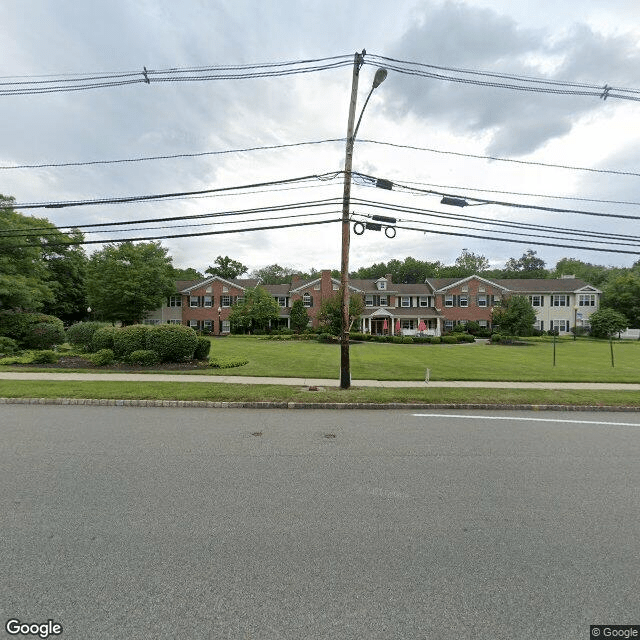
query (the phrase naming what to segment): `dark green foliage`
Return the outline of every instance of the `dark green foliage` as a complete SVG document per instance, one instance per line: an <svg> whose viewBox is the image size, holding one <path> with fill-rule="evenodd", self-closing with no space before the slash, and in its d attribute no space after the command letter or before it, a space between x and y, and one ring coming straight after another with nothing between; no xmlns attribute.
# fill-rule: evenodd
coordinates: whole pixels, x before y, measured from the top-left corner
<svg viewBox="0 0 640 640"><path fill-rule="evenodd" d="M32 349L48 349L56 345L64 344L66 338L62 322L43 322L33 325L31 333L24 341L24 347Z"/></svg>
<svg viewBox="0 0 640 640"><path fill-rule="evenodd" d="M192 328L182 325L157 325L149 328L146 338L146 348L155 351L162 362L180 362L192 359L197 345L197 334Z"/></svg>
<svg viewBox="0 0 640 640"><path fill-rule="evenodd" d="M441 342L441 337L435 336L434 336L430 338L431 345L432 344L440 344Z"/></svg>
<svg viewBox="0 0 640 640"><path fill-rule="evenodd" d="M301 299L296 299L292 305L290 315L290 323L293 330L297 332L300 332L307 328L309 320L308 312Z"/></svg>
<svg viewBox="0 0 640 640"><path fill-rule="evenodd" d="M454 335L444 335L446 336L442 336L441 341L442 343L447 344L456 344L458 341L456 336Z"/></svg>
<svg viewBox="0 0 640 640"><path fill-rule="evenodd" d="M414 340L411 336L404 336L402 339L402 343L405 344L413 344Z"/></svg>
<svg viewBox="0 0 640 640"><path fill-rule="evenodd" d="M8 337L0 337L0 356L7 356L16 354L19 351L17 342L13 339Z"/></svg>
<svg viewBox="0 0 640 640"><path fill-rule="evenodd" d="M534 324L536 320L536 314L529 300L526 296L518 295L514 295L503 298L500 306L494 307L492 314L492 324L498 326L501 332L519 336L529 336L533 333Z"/></svg>
<svg viewBox="0 0 640 640"><path fill-rule="evenodd" d="M56 363L59 359L61 355L51 350L42 350L33 355L32 363L43 364Z"/></svg>
<svg viewBox="0 0 640 640"><path fill-rule="evenodd" d="M93 364L97 366L101 366L108 365L114 362L115 356L113 350L108 348L104 348L99 350L91 356L90 360Z"/></svg>
<svg viewBox="0 0 640 640"><path fill-rule="evenodd" d="M80 322L73 325L67 329L66 334L67 341L72 345L76 347L80 347L87 351L92 350L92 340L96 331L101 328L111 326L107 324L99 322L92 321L90 322Z"/></svg>
<svg viewBox="0 0 640 640"><path fill-rule="evenodd" d="M96 330L92 337L90 350L96 352L105 349L114 350L114 336L119 329L113 326L107 325Z"/></svg>
<svg viewBox="0 0 640 640"><path fill-rule="evenodd" d="M14 339L20 347L29 348L44 348L65 342L63 322L55 317L40 313L32 313L13 311L0 312L0 335ZM57 329L40 326L37 333L35 331L36 327L43 324L54 325ZM43 347L38 347L37 344L43 344Z"/></svg>
<svg viewBox="0 0 640 640"><path fill-rule="evenodd" d="M591 333L594 337L605 338L609 337L617 333L625 330L628 325L628 320L623 314L611 308L603 307L591 315L589 319L591 327Z"/></svg>
<svg viewBox="0 0 640 640"><path fill-rule="evenodd" d="M146 348L146 337L151 327L147 325L132 325L118 329L114 334L113 339L113 349L115 354L118 359L126 359L132 352Z"/></svg>
<svg viewBox="0 0 640 640"><path fill-rule="evenodd" d="M211 347L211 341L204 337L197 337L197 343L196 348L194 354L194 359L199 360L204 360L208 357Z"/></svg>
<svg viewBox="0 0 640 640"><path fill-rule="evenodd" d="M143 349L144 350L137 350L133 352L129 355L128 360L130 363L145 366L149 366L157 364L160 362L159 356L155 351Z"/></svg>

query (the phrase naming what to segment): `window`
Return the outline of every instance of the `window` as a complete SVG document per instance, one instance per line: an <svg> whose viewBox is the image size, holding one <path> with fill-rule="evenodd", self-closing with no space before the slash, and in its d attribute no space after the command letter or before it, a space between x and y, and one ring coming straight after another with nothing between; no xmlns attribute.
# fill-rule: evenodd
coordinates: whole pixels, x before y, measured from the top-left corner
<svg viewBox="0 0 640 640"><path fill-rule="evenodd" d="M569 306L569 296L565 295L551 295L551 306L562 307Z"/></svg>
<svg viewBox="0 0 640 640"><path fill-rule="evenodd" d="M309 293L305 293L302 297L303 305L304 307L309 308L312 306L312 297Z"/></svg>
<svg viewBox="0 0 640 640"><path fill-rule="evenodd" d="M314 290L319 291L321 290L321 286L320 284L316 284L314 287Z"/></svg>
<svg viewBox="0 0 640 640"><path fill-rule="evenodd" d="M207 332L211 332L212 330L212 321L210 320L204 320L203 323L203 330Z"/></svg>
<svg viewBox="0 0 640 640"><path fill-rule="evenodd" d="M560 332L569 332L569 322L566 320L551 320L551 329Z"/></svg>
<svg viewBox="0 0 640 640"><path fill-rule="evenodd" d="M205 295L204 298L204 307L207 308L211 308L213 304L213 297L209 295Z"/></svg>
<svg viewBox="0 0 640 640"><path fill-rule="evenodd" d="M446 296L445 297L445 307L453 307L454 305L454 296L452 295L448 295Z"/></svg>
<svg viewBox="0 0 640 640"><path fill-rule="evenodd" d="M431 297L429 296L420 296L419 299L419 306L422 307L431 307Z"/></svg>
<svg viewBox="0 0 640 640"><path fill-rule="evenodd" d="M484 293L486 292L486 288L483 286L479 286L478 290L480 293Z"/></svg>
<svg viewBox="0 0 640 640"><path fill-rule="evenodd" d="M378 281L377 286L378 290L386 290L386 286L387 284L386 280L380 280L382 281Z"/></svg>
<svg viewBox="0 0 640 640"><path fill-rule="evenodd" d="M373 295L366 295L365 298L365 307L373 307L374 305L374 299Z"/></svg>
<svg viewBox="0 0 640 640"><path fill-rule="evenodd" d="M479 295L477 299L477 303L478 307L481 307L486 308L487 306L487 296L485 295Z"/></svg>
<svg viewBox="0 0 640 640"><path fill-rule="evenodd" d="M579 294L579 306L595 306L595 300L596 296L593 294Z"/></svg>
<svg viewBox="0 0 640 640"><path fill-rule="evenodd" d="M197 296L190 296L189 301L189 306L193 308L194 307L199 307L200 305L199 297Z"/></svg>
<svg viewBox="0 0 640 640"><path fill-rule="evenodd" d="M453 329L454 325L454 324L453 320L445 320L444 324L445 328L445 330L450 331Z"/></svg>
<svg viewBox="0 0 640 640"><path fill-rule="evenodd" d="M230 321L228 320L223 320L222 323L222 332L225 333L229 333L230 331Z"/></svg>
<svg viewBox="0 0 640 640"><path fill-rule="evenodd" d="M230 307L231 305L231 296L227 295L223 295L222 297L221 295L221 306L224 307Z"/></svg>
<svg viewBox="0 0 640 640"><path fill-rule="evenodd" d="M159 319L145 319L144 321L143 319L143 324L148 325L157 325L161 323L161 320Z"/></svg>
<svg viewBox="0 0 640 640"><path fill-rule="evenodd" d="M379 298L378 306L388 306L388 296L386 295L380 295Z"/></svg>
<svg viewBox="0 0 640 640"><path fill-rule="evenodd" d="M189 326L192 328L197 330L198 328L198 320L189 320Z"/></svg>
<svg viewBox="0 0 640 640"><path fill-rule="evenodd" d="M334 292L339 290L339 285L334 283L332 288Z"/></svg>
<svg viewBox="0 0 640 640"><path fill-rule="evenodd" d="M486 320L479 320L477 321L479 325L479 326L483 328L487 328L488 326L488 321Z"/></svg>
<svg viewBox="0 0 640 640"><path fill-rule="evenodd" d="M459 299L459 306L462 307L468 307L468 296L466 295L461 295Z"/></svg>
<svg viewBox="0 0 640 640"><path fill-rule="evenodd" d="M401 322L401 328L407 330L413 330L414 328L414 320L412 319L403 319Z"/></svg>
<svg viewBox="0 0 640 640"><path fill-rule="evenodd" d="M462 292L467 293L469 290L468 286L464 285L461 289Z"/></svg>
<svg viewBox="0 0 640 640"><path fill-rule="evenodd" d="M181 296L179 295L173 295L175 296L170 296L168 299L168 307L181 307Z"/></svg>
<svg viewBox="0 0 640 640"><path fill-rule="evenodd" d="M542 295L531 295L530 297L529 295L529 300L532 306L535 307L543 307L544 305L544 296Z"/></svg>
<svg viewBox="0 0 640 640"><path fill-rule="evenodd" d="M286 297L282 296L274 296L274 298L277 302L280 307L285 308L287 305L287 301Z"/></svg>
<svg viewBox="0 0 640 640"><path fill-rule="evenodd" d="M408 296L402 296L401 299L401 307L411 307L411 298Z"/></svg>
<svg viewBox="0 0 640 640"><path fill-rule="evenodd" d="M224 294L225 293L228 293L229 290L227 286L223 286L222 290Z"/></svg>
<svg viewBox="0 0 640 640"><path fill-rule="evenodd" d="M178 325L182 324L181 323L181 320L177 319L171 319L167 321L167 324Z"/></svg>

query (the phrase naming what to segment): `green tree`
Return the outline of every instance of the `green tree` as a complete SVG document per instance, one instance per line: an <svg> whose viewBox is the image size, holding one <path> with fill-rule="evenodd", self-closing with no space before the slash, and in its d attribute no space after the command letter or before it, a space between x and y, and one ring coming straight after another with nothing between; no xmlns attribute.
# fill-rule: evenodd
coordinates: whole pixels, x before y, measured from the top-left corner
<svg viewBox="0 0 640 640"><path fill-rule="evenodd" d="M204 271L214 276L218 276L225 279L234 279L247 272L247 267L240 262L232 259L228 256L217 256L214 266L210 266Z"/></svg>
<svg viewBox="0 0 640 640"><path fill-rule="evenodd" d="M606 283L610 276L619 270L613 268L584 262L577 259L569 258L563 258L557 262L555 268L552 273L552 277L556 278L560 278L565 275L574 275L578 278L594 286L599 287Z"/></svg>
<svg viewBox="0 0 640 640"><path fill-rule="evenodd" d="M529 249L518 259L511 258L506 262L502 277L507 278L547 278L548 274L544 260L538 257L536 251Z"/></svg>
<svg viewBox="0 0 640 640"><path fill-rule="evenodd" d="M283 267L277 264L269 265L251 272L251 278L257 279L262 285L271 284L279 284L290 283L292 276L296 274L296 270L287 267Z"/></svg>
<svg viewBox="0 0 640 640"><path fill-rule="evenodd" d="M270 323L278 320L280 312L280 308L278 303L271 294L259 285L253 288L249 288L245 290L244 298L239 300L232 306L229 317L232 328L236 331L252 331L259 330L266 331Z"/></svg>
<svg viewBox="0 0 640 640"><path fill-rule="evenodd" d="M536 318L536 314L529 300L526 296L515 295L503 298L500 306L493 307L492 316L492 324L498 326L501 333L518 336L527 336L532 334Z"/></svg>
<svg viewBox="0 0 640 640"><path fill-rule="evenodd" d="M68 241L74 243L67 247L61 246L46 247L44 251L44 257L48 272L47 277L47 284L53 293L53 300L44 304L43 312L57 317L67 324L79 321L87 316L86 276L88 261L85 251L79 244L84 240L84 235L76 228L69 234L61 234L57 241L62 242Z"/></svg>
<svg viewBox="0 0 640 640"><path fill-rule="evenodd" d="M459 269L461 277L480 273L486 271L490 265L489 261L485 256L471 252L466 249L463 249L461 255L455 260L455 266Z"/></svg>
<svg viewBox="0 0 640 640"><path fill-rule="evenodd" d="M93 254L89 261L87 272L87 285L88 303L95 312L95 317L113 322L119 321L126 325L141 322L147 313L161 306L167 297L175 293L175 284L171 262L171 257L167 255L168 251L157 242L141 243L125 242L119 245L110 244Z"/></svg>
<svg viewBox="0 0 640 640"><path fill-rule="evenodd" d="M302 300L298 299L293 302L290 314L290 324L292 329L298 333L304 330L308 326L309 318L307 310L304 306Z"/></svg>
<svg viewBox="0 0 640 640"><path fill-rule="evenodd" d="M610 308L620 313L625 316L628 322L628 326L632 328L640 328L640 271L631 270L626 273L612 279L603 289L602 306Z"/></svg>
<svg viewBox="0 0 640 640"><path fill-rule="evenodd" d="M180 280L203 280L205 276L193 268L177 268L173 267L172 278L177 281Z"/></svg>
<svg viewBox="0 0 640 640"><path fill-rule="evenodd" d="M342 315L341 311L342 289L337 294L323 301L318 312L318 320L319 324L324 330L333 335L340 335L342 331ZM351 294L349 298L349 320L350 328L355 320L363 313L365 307L363 296L356 294Z"/></svg>
<svg viewBox="0 0 640 640"><path fill-rule="evenodd" d="M591 330L591 334L596 337L607 338L626 329L628 325L627 318L621 313L611 308L602 307L591 315L589 319Z"/></svg>
<svg viewBox="0 0 640 640"><path fill-rule="evenodd" d="M48 220L29 217L16 212L12 206L15 202L14 198L0 195L0 259L0 309L15 309L36 310L41 309L45 302L53 302L53 293L47 283L48 271L42 247L47 232L57 230Z"/></svg>

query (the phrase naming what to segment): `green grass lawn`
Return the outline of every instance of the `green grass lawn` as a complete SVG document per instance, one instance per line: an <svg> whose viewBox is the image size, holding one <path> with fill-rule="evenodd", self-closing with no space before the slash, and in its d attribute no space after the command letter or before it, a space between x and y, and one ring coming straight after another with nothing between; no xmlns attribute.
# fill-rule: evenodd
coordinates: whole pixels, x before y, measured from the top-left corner
<svg viewBox="0 0 640 640"><path fill-rule="evenodd" d="M334 386L310 392L308 388L277 385L218 384L214 382L188 382L188 376L184 376L185 382L142 382L138 383L105 381L28 381L0 380L0 398L49 398L134 399L233 402L374 403L378 404L399 403L518 405L622 406L640 408L640 393L629 391L606 391L507 389L432 388L376 388L352 387L348 390L341 390Z"/></svg>
<svg viewBox="0 0 640 640"><path fill-rule="evenodd" d="M610 346L607 341L577 340L557 340L556 347L556 366L553 366L553 343L549 341L533 341L524 346L477 344L433 345L412 345L381 343L353 343L350 349L352 379L397 380L425 380L426 368L430 369L430 380L544 381L613 382L640 382L640 343L636 341L615 342L613 346L615 367L611 366ZM333 344L321 344L314 341L274 341L253 337L230 337L212 340L211 356L245 357L250 361L242 367L211 371L215 375L298 377L324 378L338 380L340 364L340 346Z"/></svg>

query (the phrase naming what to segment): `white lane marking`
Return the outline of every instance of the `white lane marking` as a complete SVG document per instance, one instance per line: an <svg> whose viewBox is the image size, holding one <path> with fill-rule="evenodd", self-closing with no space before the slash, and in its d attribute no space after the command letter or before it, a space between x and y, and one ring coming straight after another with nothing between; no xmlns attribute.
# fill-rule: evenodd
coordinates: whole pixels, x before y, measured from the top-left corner
<svg viewBox="0 0 640 640"><path fill-rule="evenodd" d="M596 421L587 421L575 419L573 420L545 418L524 417L502 416L486 416L470 415L448 414L413 414L414 417L432 417L468 419L479 420L499 420L522 421L552 422L557 423L568 423L594 425L627 426L640 427L640 424L634 423L618 422Z"/></svg>

